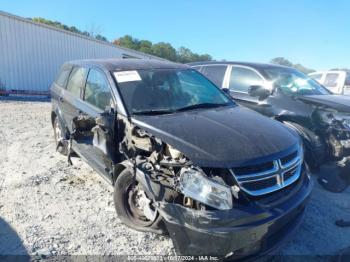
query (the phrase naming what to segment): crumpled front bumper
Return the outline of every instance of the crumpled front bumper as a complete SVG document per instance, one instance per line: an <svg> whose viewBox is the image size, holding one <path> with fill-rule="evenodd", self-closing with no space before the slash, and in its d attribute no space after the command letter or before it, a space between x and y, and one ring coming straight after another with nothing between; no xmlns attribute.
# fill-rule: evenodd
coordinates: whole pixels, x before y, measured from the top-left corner
<svg viewBox="0 0 350 262"><path fill-rule="evenodd" d="M252 205L247 206L236 206L232 210L204 211L189 209L177 204L161 202L158 210L163 217L167 228L172 239L176 250L178 254L187 255L209 255L223 257L229 257L233 259L254 257L269 253L291 235L302 221L306 203L312 188L312 183L309 177L305 174L303 174L292 190L281 199L280 198L272 203L255 201Z"/></svg>

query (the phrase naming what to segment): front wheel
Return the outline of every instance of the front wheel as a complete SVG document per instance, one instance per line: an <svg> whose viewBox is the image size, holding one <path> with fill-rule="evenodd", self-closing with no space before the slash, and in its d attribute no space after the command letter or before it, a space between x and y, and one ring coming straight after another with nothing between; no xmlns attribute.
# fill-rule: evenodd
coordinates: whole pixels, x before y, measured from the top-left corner
<svg viewBox="0 0 350 262"><path fill-rule="evenodd" d="M60 153L64 155L68 155L68 145L65 140L63 129L61 125L57 116L56 116L53 122L54 136L55 140L56 150Z"/></svg>
<svg viewBox="0 0 350 262"><path fill-rule="evenodd" d="M162 219L162 218L152 204L152 200L148 198L142 187L138 182L134 180L132 171L130 169L126 169L120 173L115 183L114 192L114 202L116 211L121 221L128 226L139 231L148 232L152 232L160 234L166 233Z"/></svg>

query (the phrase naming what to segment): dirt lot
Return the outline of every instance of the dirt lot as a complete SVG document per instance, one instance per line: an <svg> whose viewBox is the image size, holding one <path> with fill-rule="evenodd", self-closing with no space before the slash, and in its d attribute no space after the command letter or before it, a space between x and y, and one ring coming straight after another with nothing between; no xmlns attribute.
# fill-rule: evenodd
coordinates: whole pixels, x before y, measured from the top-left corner
<svg viewBox="0 0 350 262"><path fill-rule="evenodd" d="M42 102L16 102L0 101L0 255L9 254L26 254L47 256L65 254L101 255L118 254L124 255L137 254L175 254L170 238L147 233L139 233L123 225L116 216L112 200L112 188L87 165L78 159L73 159L74 166L68 166L67 159L56 152L50 122L50 103ZM350 220L350 190L340 194L334 194L325 191L316 183L311 200L304 222L296 235L281 251L281 255L335 255L340 249L350 246L350 228L339 228L334 225L335 220L341 218Z"/></svg>

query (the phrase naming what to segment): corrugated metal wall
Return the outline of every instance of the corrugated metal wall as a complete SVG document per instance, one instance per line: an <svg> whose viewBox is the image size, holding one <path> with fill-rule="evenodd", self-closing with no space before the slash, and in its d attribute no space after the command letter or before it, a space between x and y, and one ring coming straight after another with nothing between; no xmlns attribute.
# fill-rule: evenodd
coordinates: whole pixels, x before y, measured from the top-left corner
<svg viewBox="0 0 350 262"><path fill-rule="evenodd" d="M140 58L158 58L145 54L127 49L117 47L111 44L89 38L54 28L50 26L43 25L15 16L0 11L0 90L4 87L8 90L21 90L45 92L49 90L50 85L54 79L60 67L65 61L77 59L102 58L120 58L124 55Z"/></svg>

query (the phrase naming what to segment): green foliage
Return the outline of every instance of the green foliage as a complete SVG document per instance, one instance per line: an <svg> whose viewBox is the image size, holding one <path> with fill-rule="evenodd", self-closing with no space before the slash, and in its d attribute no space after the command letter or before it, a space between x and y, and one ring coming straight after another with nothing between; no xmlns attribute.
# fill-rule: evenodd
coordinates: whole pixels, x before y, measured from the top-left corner
<svg viewBox="0 0 350 262"><path fill-rule="evenodd" d="M285 66L292 67L306 74L308 74L314 72L315 72L315 70L307 68L300 64L294 64L285 58L283 57L276 57L270 61L271 63L280 65Z"/></svg>
<svg viewBox="0 0 350 262"><path fill-rule="evenodd" d="M185 47L181 47L177 50L169 43L161 42L157 43L153 43L147 40L139 40L129 35L124 36L119 38L113 41L114 44L131 49L146 53L160 57L172 61L176 62L185 63L200 61L208 61L213 60L211 56L207 54L199 55L201 54L194 53L189 49Z"/></svg>
<svg viewBox="0 0 350 262"><path fill-rule="evenodd" d="M48 25L61 29L75 33L83 35L88 37L92 37L99 40L108 42L107 38L99 34L98 34L95 36L91 35L90 33L86 31L82 31L73 26L70 27L66 25L56 21L52 21L44 18L39 17L36 17L32 18L28 18L31 20L35 22L36 22Z"/></svg>

